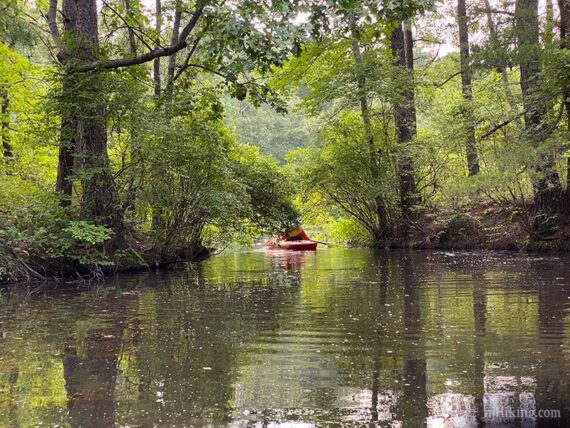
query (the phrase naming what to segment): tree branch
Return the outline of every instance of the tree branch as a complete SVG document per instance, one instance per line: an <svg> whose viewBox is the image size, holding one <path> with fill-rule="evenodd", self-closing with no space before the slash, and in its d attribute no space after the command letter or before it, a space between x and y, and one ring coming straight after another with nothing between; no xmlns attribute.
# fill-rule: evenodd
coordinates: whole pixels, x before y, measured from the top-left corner
<svg viewBox="0 0 570 428"><path fill-rule="evenodd" d="M486 138L487 138L496 132L509 124L522 116L526 113L526 111L522 111L524 112L518 114L511 118L495 126L490 130L481 135L478 139L480 141Z"/></svg>
<svg viewBox="0 0 570 428"><path fill-rule="evenodd" d="M194 44L188 53L185 59L183 64L172 78L173 79L167 83L171 84L174 83L183 73L188 67L189 62L196 50L199 43L201 39L201 37L199 37L195 42Z"/></svg>
<svg viewBox="0 0 570 428"><path fill-rule="evenodd" d="M91 62L77 68L77 72L84 72L91 71L98 68L109 69L113 69L142 64L158 58L171 55L183 49L188 46L188 42L186 40L197 24L204 11L204 5L202 7L196 10L188 24L184 28L180 35L178 43L167 47L155 49L147 53L128 58L122 58L106 61L102 61L102 60Z"/></svg>
<svg viewBox="0 0 570 428"><path fill-rule="evenodd" d="M484 8L480 8L476 7L475 10L476 12L488 14L488 13L495 14L508 15L506 16L514 17L515 13L508 11L504 10L500 10L486 7Z"/></svg>
<svg viewBox="0 0 570 428"><path fill-rule="evenodd" d="M444 85L450 81L455 77L461 74L461 71L457 71L459 72L454 73L443 81L442 83L436 85L436 87L440 88L444 86Z"/></svg>

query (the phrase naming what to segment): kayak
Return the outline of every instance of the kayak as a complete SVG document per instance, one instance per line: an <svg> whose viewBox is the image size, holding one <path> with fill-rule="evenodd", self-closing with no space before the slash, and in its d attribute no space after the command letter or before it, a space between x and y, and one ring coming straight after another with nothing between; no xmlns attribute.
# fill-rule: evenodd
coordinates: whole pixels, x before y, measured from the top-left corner
<svg viewBox="0 0 570 428"><path fill-rule="evenodd" d="M283 240L268 240L264 242L267 249L283 250L306 251L316 251L318 243L314 241L310 240L297 240L293 241Z"/></svg>
<svg viewBox="0 0 570 428"><path fill-rule="evenodd" d="M284 250L307 251L315 251L317 248L318 242L311 240L301 227L297 227L288 233L283 234L278 239L268 240L264 242L267 249Z"/></svg>

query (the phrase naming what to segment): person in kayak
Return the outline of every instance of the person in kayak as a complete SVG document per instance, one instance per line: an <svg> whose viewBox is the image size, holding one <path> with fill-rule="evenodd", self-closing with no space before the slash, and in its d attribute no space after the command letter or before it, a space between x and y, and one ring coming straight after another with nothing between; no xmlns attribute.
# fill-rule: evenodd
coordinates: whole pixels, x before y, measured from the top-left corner
<svg viewBox="0 0 570 428"><path fill-rule="evenodd" d="M269 240L265 241L266 248L272 250L285 250L308 251L315 251L319 242L310 239L301 227L299 226L290 231L282 234L277 240Z"/></svg>
<svg viewBox="0 0 570 428"><path fill-rule="evenodd" d="M299 226L294 229L288 233L285 233L281 235L279 239L282 240L289 241L293 241L310 240L310 239L302 228Z"/></svg>

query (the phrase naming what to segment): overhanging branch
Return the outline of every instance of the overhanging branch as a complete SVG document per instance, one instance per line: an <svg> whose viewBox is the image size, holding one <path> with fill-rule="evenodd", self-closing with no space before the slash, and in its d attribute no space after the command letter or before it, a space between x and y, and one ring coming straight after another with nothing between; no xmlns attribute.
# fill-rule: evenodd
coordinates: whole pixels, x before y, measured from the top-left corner
<svg viewBox="0 0 570 428"><path fill-rule="evenodd" d="M490 136L501 129L514 121L522 116L527 112L525 111L522 112L507 120L495 126L491 129L480 136L478 139L480 141Z"/></svg>
<svg viewBox="0 0 570 428"><path fill-rule="evenodd" d="M171 55L183 49L188 46L187 38L194 29L199 21L204 11L204 5L202 7L196 10L188 24L184 28L180 35L178 43L167 47L159 48L138 56L127 58L122 58L106 61L96 61L85 64L77 68L77 72L85 72L100 68L105 69L113 69L142 64L154 60L154 59Z"/></svg>

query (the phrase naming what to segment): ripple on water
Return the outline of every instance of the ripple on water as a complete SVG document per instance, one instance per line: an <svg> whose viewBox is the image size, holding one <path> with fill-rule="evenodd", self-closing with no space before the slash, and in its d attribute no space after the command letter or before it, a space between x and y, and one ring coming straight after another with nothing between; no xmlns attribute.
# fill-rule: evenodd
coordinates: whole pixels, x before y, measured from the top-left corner
<svg viewBox="0 0 570 428"><path fill-rule="evenodd" d="M508 412L543 408L563 409L570 400L570 261L567 257L531 256L497 253L378 251L355 249L329 249L315 253L229 252L177 271L119 278L95 290L43 290L31 294L17 289L0 295L0 409L0 426L58 425L89 426L89 420L112 426L359 426L370 423L385 426L473 427L482 421L516 427ZM560 426L570 426L566 418Z"/></svg>

